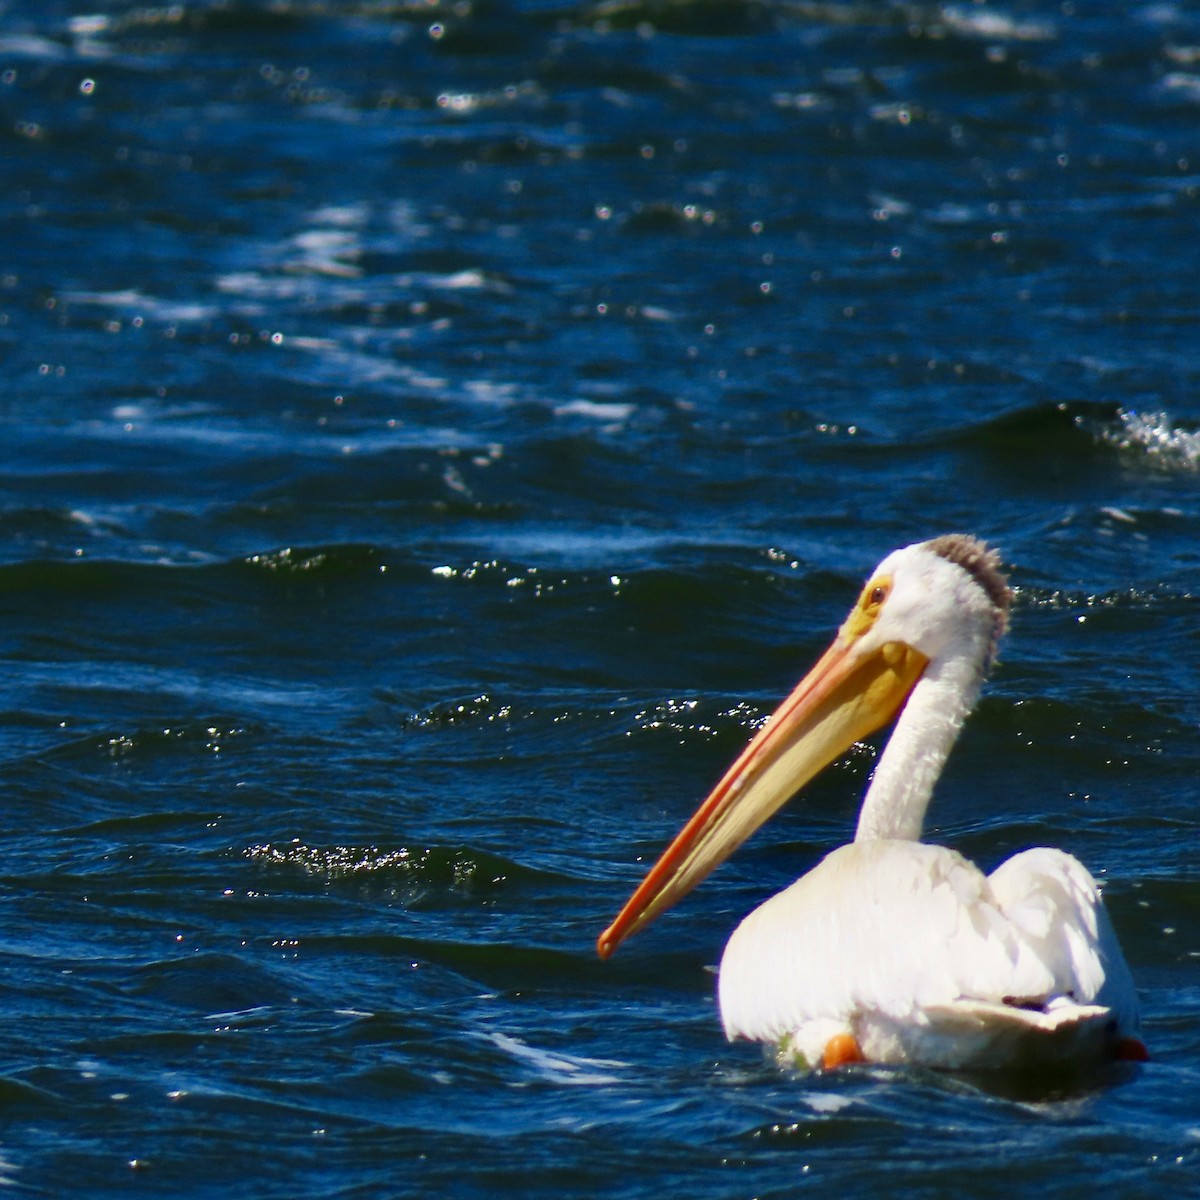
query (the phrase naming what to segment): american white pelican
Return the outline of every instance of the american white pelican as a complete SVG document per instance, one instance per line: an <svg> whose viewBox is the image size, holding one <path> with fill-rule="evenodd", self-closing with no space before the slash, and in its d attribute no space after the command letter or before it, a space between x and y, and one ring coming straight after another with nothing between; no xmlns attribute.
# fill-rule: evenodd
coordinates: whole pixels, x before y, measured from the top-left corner
<svg viewBox="0 0 1200 1200"><path fill-rule="evenodd" d="M956 851L919 842L932 789L978 693L1007 622L1010 594L996 553L974 538L956 533L894 551L878 567L828 650L746 747L597 942L602 957L693 888L814 775L853 744L899 714L863 802L854 843L836 849L802 878L749 914L730 938L719 971L719 1004L726 1035L774 1044L782 1060L827 1068L858 1060L969 1069L1145 1058L1132 979L1091 874L1063 851L1041 848L1018 853L987 877Z"/></svg>

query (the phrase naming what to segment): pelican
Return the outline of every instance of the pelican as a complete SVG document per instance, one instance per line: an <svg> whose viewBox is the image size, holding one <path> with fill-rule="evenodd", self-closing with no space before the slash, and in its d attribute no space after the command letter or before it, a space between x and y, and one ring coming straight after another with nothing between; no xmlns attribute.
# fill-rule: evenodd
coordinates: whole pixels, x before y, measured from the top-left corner
<svg viewBox="0 0 1200 1200"><path fill-rule="evenodd" d="M920 841L933 788L990 667L1007 622L1011 595L996 553L974 537L952 533L891 552L871 576L831 646L762 727L665 852L596 944L601 958L685 895L816 774L858 740L896 719L862 804L855 838L743 919L726 946L719 969L718 1000L726 1036L770 1044L783 1062L826 1069L861 1062L969 1069L1087 1064L1108 1058L1145 1059L1134 985L1094 879L1079 861L1059 849L1035 848L1015 855L987 876L957 852Z"/></svg>

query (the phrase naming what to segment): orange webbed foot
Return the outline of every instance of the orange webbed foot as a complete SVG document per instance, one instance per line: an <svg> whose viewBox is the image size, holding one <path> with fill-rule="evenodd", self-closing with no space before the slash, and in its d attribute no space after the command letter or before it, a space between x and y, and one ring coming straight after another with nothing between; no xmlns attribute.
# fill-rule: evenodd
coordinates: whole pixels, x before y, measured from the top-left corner
<svg viewBox="0 0 1200 1200"><path fill-rule="evenodd" d="M845 1065L866 1062L865 1057L856 1039L848 1033L834 1035L826 1044L822 1059L823 1069L830 1070Z"/></svg>

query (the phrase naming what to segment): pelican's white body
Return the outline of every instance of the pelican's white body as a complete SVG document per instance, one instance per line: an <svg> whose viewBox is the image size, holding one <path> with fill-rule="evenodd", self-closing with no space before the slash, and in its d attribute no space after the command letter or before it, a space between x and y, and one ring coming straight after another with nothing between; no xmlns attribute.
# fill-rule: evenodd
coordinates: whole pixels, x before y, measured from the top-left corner
<svg viewBox="0 0 1200 1200"><path fill-rule="evenodd" d="M788 1059L816 1066L832 1037L849 1032L869 1062L913 1062L942 1068L982 1068L1100 1060L1118 1037L1137 1033L1137 1006L1133 984L1091 875L1075 858L1054 849L1034 849L1012 857L988 877L953 850L914 842L885 839L851 843L832 852L813 870L750 914L730 938L720 967L719 1000L726 1036L771 1043Z"/></svg>

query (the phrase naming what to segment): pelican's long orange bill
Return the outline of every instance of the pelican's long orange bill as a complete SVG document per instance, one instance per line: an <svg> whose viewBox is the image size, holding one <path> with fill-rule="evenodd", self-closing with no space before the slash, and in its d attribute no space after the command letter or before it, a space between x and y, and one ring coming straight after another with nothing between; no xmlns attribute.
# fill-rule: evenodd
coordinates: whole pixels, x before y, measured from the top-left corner
<svg viewBox="0 0 1200 1200"><path fill-rule="evenodd" d="M734 851L808 781L853 744L890 720L903 704L929 660L904 643L888 643L865 652L861 640L845 629L756 735L656 863L596 945L601 958L608 958L621 942L689 892Z"/></svg>

